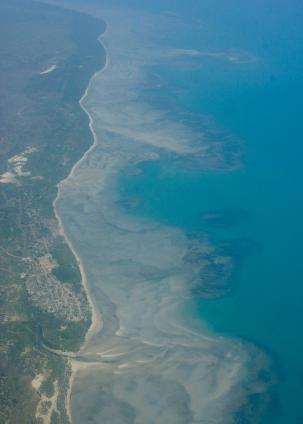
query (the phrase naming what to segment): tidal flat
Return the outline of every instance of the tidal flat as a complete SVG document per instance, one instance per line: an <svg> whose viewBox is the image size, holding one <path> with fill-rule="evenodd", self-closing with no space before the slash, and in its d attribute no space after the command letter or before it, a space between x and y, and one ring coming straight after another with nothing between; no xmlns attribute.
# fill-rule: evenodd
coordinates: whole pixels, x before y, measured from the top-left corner
<svg viewBox="0 0 303 424"><path fill-rule="evenodd" d="M236 339L223 337L192 327L184 312L184 306L199 287L199 294L203 297L203 269L207 269L216 275L217 270L228 278L233 259L210 242L205 234L188 234L180 228L163 224L148 218L132 214L131 210L124 207L125 202L119 190L119 180L122 174L128 175L142 172L141 164L148 161L171 160L177 167L233 170L241 166L237 140L218 127L207 117L195 116L161 101L161 93L166 82L157 76L156 67L196 67L201 65L193 55L184 55L182 48L179 52L169 43L175 31L188 31L187 24L175 16L103 8L99 11L96 6L92 12L106 20L106 32L100 40L107 52L107 66L93 77L82 105L90 117L96 140L95 144L60 187L60 194L56 206L66 233L76 252L81 257L95 307L102 316L102 329L94 333L78 359L87 365L75 375L71 401L73 423L82 423L215 423L256 422L256 415L262 411L271 382L270 376L271 360L253 344ZM219 60L230 60L228 50L223 56L220 51ZM198 60L204 60L205 54L200 54Z"/></svg>

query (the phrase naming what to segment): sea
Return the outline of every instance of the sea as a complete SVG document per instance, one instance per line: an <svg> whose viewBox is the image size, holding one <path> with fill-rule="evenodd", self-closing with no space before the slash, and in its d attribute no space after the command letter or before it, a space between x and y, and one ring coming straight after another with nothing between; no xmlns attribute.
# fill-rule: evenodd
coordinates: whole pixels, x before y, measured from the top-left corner
<svg viewBox="0 0 303 424"><path fill-rule="evenodd" d="M263 405L249 394L252 409L258 409L256 416L237 400L239 413L224 414L226 402L221 416L210 407L204 419L200 417L194 399L176 415L155 415L145 407L145 420L138 412L141 406L126 392L134 389L134 379L141 382L140 402L144 402L143 377L130 365L130 359L118 365L118 371L107 371L106 386L98 380L94 386L103 400L116 406L113 420L109 409L106 413L91 400L93 389L85 396L93 377L86 371L76 380L73 407L77 422L157 422L162 423L217 422L289 424L303 422L303 308L302 218L303 214L303 107L303 3L296 0L238 0L174 1L114 2L104 13L108 28L103 42L109 56L109 68L93 81L86 100L86 108L94 119L99 145L79 168L77 184L68 183L66 193L76 186L73 195L62 193L62 214L68 234L91 274L92 294L104 315L105 336L96 335L90 352L96 353L105 342L113 350L118 344L109 334L124 335L128 348L134 341L164 346L166 339L146 327L152 313L180 295L182 315L194 331L204 333L229 346L242 346L262 352L270 363L262 373L262 366L256 374L266 387ZM128 317L130 313L123 302L135 302L141 324ZM156 327L173 336L166 314L162 324L160 311ZM168 270L178 282L174 292L172 280L167 283L172 291L168 295L164 288ZM156 372L154 367L146 391L156 388L161 393L161 380L150 383ZM200 282L195 284L188 268L198 266ZM130 369L127 383L119 381L119 370ZM184 269L178 273L182 245L189 251L183 255ZM89 258L91 248L101 253L94 263ZM168 350L159 369L165 375ZM139 276L144 275L144 292L139 292ZM188 282L186 293L182 282L182 288L176 275ZM77 405L84 399L91 404L85 409ZM219 387L221 378L221 374L210 380ZM199 386L187 387L187 397ZM185 360L180 347L180 370ZM97 264L102 270L99 274L91 269ZM115 30L118 21L122 22L118 36ZM119 229L119 237L111 231L114 226ZM191 353L195 358L198 341ZM103 15L96 5L93 12ZM85 230L93 223L95 229ZM186 396L179 393L177 400Z"/></svg>
<svg viewBox="0 0 303 424"><path fill-rule="evenodd" d="M229 336L247 339L263 348L274 359L279 381L276 390L273 422L284 424L300 422L303 418L303 338L301 332L303 325L303 263L302 259L303 173L302 161L303 151L303 56L302 52L303 30L303 7L301 2L266 1L260 2L199 2L188 5L187 13L191 16L199 16L207 26L207 35L190 34L190 45L224 49L228 45L252 52L259 59L251 68L245 64L235 67L216 61L206 62L199 70L174 71L172 75L164 71L171 84L185 90L177 96L173 88L166 95L177 97L177 101L187 111L212 116L218 124L237 137L243 150L243 167L231 171L179 170L168 161L145 163L141 174L122 180L123 193L141 199L136 212L170 225L183 227L186 231L204 231L216 242L234 241L243 239L255 241L257 248L248 254L236 251L236 255L246 256L238 264L239 268L233 276L229 293L219 299L193 300L188 312L206 322L213 331ZM205 213L219 213L217 222L202 220Z"/></svg>

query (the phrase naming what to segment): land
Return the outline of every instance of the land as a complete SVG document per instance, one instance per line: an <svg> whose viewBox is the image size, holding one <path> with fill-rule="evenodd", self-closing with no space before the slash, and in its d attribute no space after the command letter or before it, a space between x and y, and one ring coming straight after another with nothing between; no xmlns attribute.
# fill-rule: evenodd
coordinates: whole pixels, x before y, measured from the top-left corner
<svg viewBox="0 0 303 424"><path fill-rule="evenodd" d="M67 357L53 353L51 349L76 352L80 347L91 324L91 309L83 285L78 263L60 229L54 212L53 203L56 197L58 183L67 177L71 169L93 142L87 117L79 105L79 100L83 94L93 73L103 66L104 56L98 37L104 30L104 22L82 14L30 0L4 0L0 5L0 51L2 60L0 64L0 203L0 285L1 299L0 322L0 423L68 423L69 419L66 404L71 370Z"/></svg>

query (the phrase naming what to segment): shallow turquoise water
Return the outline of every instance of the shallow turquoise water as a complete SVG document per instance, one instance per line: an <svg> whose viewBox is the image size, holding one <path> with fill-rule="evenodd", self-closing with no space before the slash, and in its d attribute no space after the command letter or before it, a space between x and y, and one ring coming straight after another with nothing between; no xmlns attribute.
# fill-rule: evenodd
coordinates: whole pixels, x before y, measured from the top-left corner
<svg viewBox="0 0 303 424"><path fill-rule="evenodd" d="M211 115L219 125L241 140L244 151L244 168L238 171L222 172L182 169L171 162L144 163L141 167L144 172L135 176L124 176L121 180L121 194L137 198L141 201L132 213L148 216L160 222L181 227L189 231L206 231L215 242L242 238L252 240L258 244L258 248L253 254L246 257L232 285L232 293L225 297L215 300L194 300L191 308L193 316L206 320L214 331L251 340L266 349L274 358L280 379L277 389L281 410L275 405L277 416L273 422L283 424L301 422L303 414L301 402L303 395L303 339L302 335L303 317L303 270L302 251L303 229L302 221L303 211L302 183L303 179L303 120L302 103L303 91L301 43L303 36L299 26L302 9L297 2L275 4L281 9L271 9L272 3L268 1L260 12L256 6L254 13L261 26L259 32L254 32L253 25L247 27L241 47L253 48L253 52L261 58L257 64L233 66L208 60L199 70L186 70L156 69L167 82L167 96L174 99L180 109L196 113ZM247 218L235 223L229 227L208 227L200 217L203 212L218 210L240 210L247 212ZM211 27L204 38L191 34L177 42L192 46L202 39L206 46L215 30L211 25L216 21L216 12L207 10ZM227 43L221 27L212 43L224 47ZM229 42L244 34L242 21L241 25L232 29ZM237 19L242 20L244 11L240 9ZM218 23L225 12L218 10ZM176 93L174 87L185 88ZM269 9L273 13L266 15Z"/></svg>

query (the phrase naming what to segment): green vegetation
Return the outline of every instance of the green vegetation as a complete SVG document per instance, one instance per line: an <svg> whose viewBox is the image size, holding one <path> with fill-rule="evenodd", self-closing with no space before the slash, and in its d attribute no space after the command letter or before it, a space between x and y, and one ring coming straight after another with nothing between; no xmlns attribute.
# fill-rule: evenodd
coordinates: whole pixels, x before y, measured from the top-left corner
<svg viewBox="0 0 303 424"><path fill-rule="evenodd" d="M57 244L51 252L52 258L58 263L57 267L53 269L53 273L56 278L63 282L68 283L75 283L75 290L80 290L82 286L81 281L81 277L79 269L74 260L72 253L66 244ZM78 281L78 287L77 283Z"/></svg>
<svg viewBox="0 0 303 424"><path fill-rule="evenodd" d="M68 419L65 408L65 401L70 371L66 357L51 353L43 347L42 339L46 346L67 351L78 351L90 323L90 312L77 263L65 241L59 234L52 203L57 193L57 183L67 176L72 166L83 154L92 142L87 119L78 102L84 91L92 74L103 65L104 53L96 38L104 29L104 24L92 17L29 0L5 0L0 3L0 52L2 60L0 64L0 129L0 272L0 423L33 423L44 422L38 417L50 415L52 423L67 423ZM47 74L40 74L55 64L57 69Z"/></svg>

